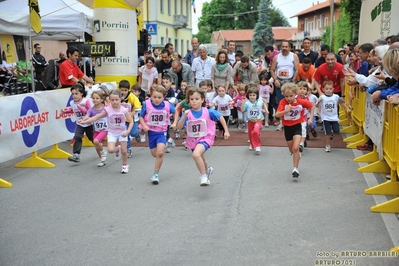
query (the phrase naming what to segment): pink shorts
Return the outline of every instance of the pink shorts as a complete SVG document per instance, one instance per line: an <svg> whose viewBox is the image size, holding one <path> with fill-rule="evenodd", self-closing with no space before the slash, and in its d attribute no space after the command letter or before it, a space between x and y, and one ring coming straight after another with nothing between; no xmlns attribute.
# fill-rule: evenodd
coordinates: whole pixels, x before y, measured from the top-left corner
<svg viewBox="0 0 399 266"><path fill-rule="evenodd" d="M108 132L109 131L103 130L99 132L95 131L93 137L93 139L97 139L100 143L101 142L103 141L106 136L107 138Z"/></svg>

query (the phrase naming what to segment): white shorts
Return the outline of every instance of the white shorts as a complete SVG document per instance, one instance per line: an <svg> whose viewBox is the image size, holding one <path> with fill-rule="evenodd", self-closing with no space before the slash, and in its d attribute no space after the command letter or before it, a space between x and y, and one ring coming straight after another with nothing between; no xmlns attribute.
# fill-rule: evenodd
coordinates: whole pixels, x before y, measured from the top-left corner
<svg viewBox="0 0 399 266"><path fill-rule="evenodd" d="M302 133L302 137L305 138L306 136L306 130L307 122L301 122Z"/></svg>
<svg viewBox="0 0 399 266"><path fill-rule="evenodd" d="M116 143L118 139L120 143L121 142L127 142L128 138L126 135L126 137L122 137L122 134L123 132L119 134L115 134L115 133L108 132L107 140L108 142L112 142Z"/></svg>

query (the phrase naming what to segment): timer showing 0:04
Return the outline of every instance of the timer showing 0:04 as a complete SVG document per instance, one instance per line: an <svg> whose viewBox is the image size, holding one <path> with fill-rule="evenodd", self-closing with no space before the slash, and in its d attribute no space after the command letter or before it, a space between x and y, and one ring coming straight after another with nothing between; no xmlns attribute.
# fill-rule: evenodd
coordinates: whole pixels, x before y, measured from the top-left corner
<svg viewBox="0 0 399 266"><path fill-rule="evenodd" d="M106 55L104 56L112 54L111 50L112 48L110 44L91 44L90 47L90 54L93 56L100 55L98 56Z"/></svg>

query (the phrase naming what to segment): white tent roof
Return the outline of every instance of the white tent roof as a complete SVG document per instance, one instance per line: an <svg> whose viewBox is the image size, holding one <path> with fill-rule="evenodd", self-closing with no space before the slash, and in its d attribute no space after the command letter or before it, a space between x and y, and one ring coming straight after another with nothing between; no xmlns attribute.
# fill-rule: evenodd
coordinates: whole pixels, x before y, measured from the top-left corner
<svg viewBox="0 0 399 266"><path fill-rule="evenodd" d="M0 34L6 34L28 36L31 34L32 38L37 39L70 40L75 40L83 36L84 32L91 34L92 32L92 25L93 10L80 3L76 0L39 0L40 13L43 31L38 36L33 32L30 26L28 0L5 0L0 3Z"/></svg>

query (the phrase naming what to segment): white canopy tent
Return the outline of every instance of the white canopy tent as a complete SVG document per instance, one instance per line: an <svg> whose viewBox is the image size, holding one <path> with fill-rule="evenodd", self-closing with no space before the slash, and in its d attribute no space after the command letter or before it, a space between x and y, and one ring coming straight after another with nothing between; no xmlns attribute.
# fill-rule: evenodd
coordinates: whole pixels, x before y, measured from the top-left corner
<svg viewBox="0 0 399 266"><path fill-rule="evenodd" d="M82 39L84 32L91 34L93 27L92 19L93 15L93 10L76 0L39 0L40 13L43 31L37 36L30 27L28 0L5 0L0 3L0 34L6 34L27 36L31 36L35 39L70 40Z"/></svg>

